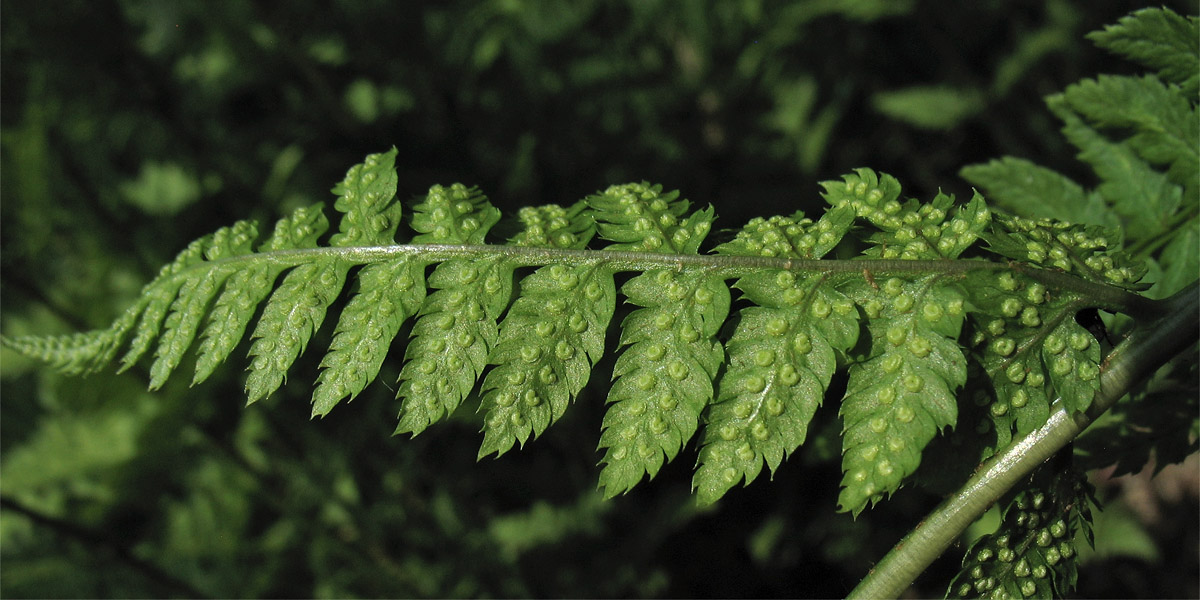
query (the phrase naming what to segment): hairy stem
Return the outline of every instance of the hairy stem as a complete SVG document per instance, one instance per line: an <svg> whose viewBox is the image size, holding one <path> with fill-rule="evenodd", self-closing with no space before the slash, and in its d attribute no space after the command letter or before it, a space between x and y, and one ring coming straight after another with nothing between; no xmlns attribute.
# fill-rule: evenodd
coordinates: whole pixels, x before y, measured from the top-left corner
<svg viewBox="0 0 1200 600"><path fill-rule="evenodd" d="M1200 336L1200 294L1196 282L1172 297L1161 301L1165 315L1132 331L1127 338L1114 348L1102 366L1099 393L1086 413L1069 414L1057 400L1047 423L982 463L976 472L960 490L948 498L907 535L876 565L850 594L848 598L895 598L905 591L917 576L960 536L964 530L1004 494L1057 452L1140 381L1149 376L1170 358L1194 344Z"/></svg>

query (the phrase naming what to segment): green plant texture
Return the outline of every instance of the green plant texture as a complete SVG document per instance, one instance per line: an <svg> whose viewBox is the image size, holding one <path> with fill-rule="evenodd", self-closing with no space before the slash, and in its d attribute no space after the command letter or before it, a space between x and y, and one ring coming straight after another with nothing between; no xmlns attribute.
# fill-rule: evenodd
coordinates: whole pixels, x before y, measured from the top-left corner
<svg viewBox="0 0 1200 600"><path fill-rule="evenodd" d="M482 433L470 454L484 471L500 459L529 461L577 412L596 417L591 438L566 440L574 461L599 461L598 473L582 469L600 491L518 515L495 515L488 528L509 563L547 543L596 531L620 496L635 496L678 463L691 463L691 498L672 500L677 519L737 501L738 489L819 465L836 471L841 483L822 497L851 519L865 519L915 487L946 498L864 576L851 597L898 597L992 505L1000 506L1000 528L970 541L958 575L938 583L949 597L1065 597L1078 585L1080 542L1089 542L1096 496L1083 471L1114 466L1123 473L1181 461L1197 450L1197 275L1200 270L1200 23L1167 9L1145 9L1088 37L1147 72L1084 79L1045 99L1094 186L1026 159L1008 156L960 170L976 188L964 198L939 191L909 198L897 177L866 167L820 183L820 208L753 217L729 229L714 209L651 182L611 185L570 204L545 204L502 211L478 188L457 183L434 185L410 200L402 162L414 152L399 145L352 166L333 190L333 204L299 202L270 228L246 219L196 239L163 266L108 327L59 336L7 329L2 346L66 374L103 379L108 370L143 374L153 394L133 395L133 410L93 422L69 417L31 436L30 449L80 438L113 448L114 465L138 455L129 432L152 432L182 417L155 405L154 395L220 386L220 404L241 397L250 405L236 433L193 432L237 459L232 472L201 462L189 476L208 495L168 498L177 516L163 527L177 538L204 532L202 516L237 511L254 528L245 496L221 494L284 477L257 448L267 438L286 447L368 444L349 421L382 418L369 399L366 417L340 404L385 393L401 457L382 459L417 463L441 430L465 424ZM516 583L459 587L437 561L396 564L351 514L363 498L342 454L330 449L324 482L302 488L347 545L312 560L331 564L369 555L411 595L534 595ZM880 114L923 130L949 129L979 113L1017 77L1015 61L989 90L928 86L878 91L870 102ZM185 210L205 193L203 182L178 165L154 163L124 189L128 202L152 214ZM441 536L464 531L466 493L398 476L389 485L427 511ZM514 32L481 7L463 26L486 35L456 58L484 71L498 60L527 61ZM346 98L353 117L367 122L410 105L403 91L351 85ZM235 588L194 588L200 571L167 574L123 545L106 550L176 594L205 595ZM346 429L341 438L289 440L278 423L297 387L311 400L309 430ZM108 463L44 465L6 448L5 466L30 490L55 470L109 469ZM1 509L78 537L88 536L6 494ZM261 534L282 555L304 537L293 522ZM749 551L769 557L775 533L764 524ZM832 127L840 115L832 103L808 122L802 128ZM822 147L794 148L803 169L815 169ZM157 202L155 188L181 178L186 192ZM321 594L372 593L333 578ZM857 19L872 20L893 9L862 1ZM506 477L554 478L543 464ZM232 558L239 550L216 536L205 542ZM67 493L38 500L63 509L74 506ZM260 511L285 512L284 499L271 497ZM747 50L738 68L756 69L756 50ZM275 165L290 171L300 159L284 153ZM543 24L572 27L551 10ZM797 23L816 16L788 12Z"/></svg>

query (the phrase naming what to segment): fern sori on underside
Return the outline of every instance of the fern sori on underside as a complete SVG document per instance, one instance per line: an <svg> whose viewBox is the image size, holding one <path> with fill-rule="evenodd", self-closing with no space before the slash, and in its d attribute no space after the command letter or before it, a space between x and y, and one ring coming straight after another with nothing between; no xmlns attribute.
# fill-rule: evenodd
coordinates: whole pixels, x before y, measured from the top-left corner
<svg viewBox="0 0 1200 600"><path fill-rule="evenodd" d="M1094 170L1096 184L1091 190L1061 174L1014 156L964 168L963 177L980 186L994 204L1019 214L1001 216L1003 231L985 235L990 250L1014 260L1072 274L1085 280L1142 292L1152 298L1165 298L1194 281L1200 269L1200 73L1200 18L1179 15L1168 9L1149 8L1137 11L1089 37L1099 46L1154 71L1141 77L1104 75L1081 81L1045 99L1052 112L1062 121L1065 138L1078 149L1078 158ZM1064 297L1051 286L1008 278L973 287L979 307L989 315L971 340L992 384L992 395L978 397L990 424L996 426L996 446L1006 444L1012 432L1026 434L1045 420L1045 399L1058 390L1074 408L1085 409L1098 385L1100 343L1072 317L1089 299ZM1171 410L1190 411L1188 394L1171 396ZM1192 444L1185 433L1160 441L1164 447ZM1116 335L1128 328L1128 320L1109 319ZM1115 410L1122 411L1139 403L1121 403Z"/></svg>
<svg viewBox="0 0 1200 600"><path fill-rule="evenodd" d="M399 374L399 433L418 434L470 401L484 414L480 455L501 454L543 433L594 378L621 295L633 307L622 319L600 442L604 493L618 495L657 472L695 438L700 449L693 484L702 502L713 502L739 482L748 483L802 447L815 412L831 400L843 422L841 510L856 513L896 490L918 472L927 446L940 435L974 450L951 455L961 471L1045 422L1055 400L1073 412L1087 410L1100 387L1101 342L1074 317L1088 308L1137 311L1148 260L1161 285L1178 287L1192 258L1167 262L1161 249L1195 240L1194 158L1176 136L1194 127L1195 104L1155 107L1132 103L1126 116L1113 116L1097 90L1106 86L1163 86L1148 78L1139 83L1098 81L1063 96L1067 134L1105 181L1093 194L1051 172L1003 162L967 173L1019 210L1019 181L1065 192L1086 223L1011 215L988 206L978 193L964 204L941 192L928 202L902 198L898 180L865 168L824 185L828 209L816 220L797 214L753 220L710 252L703 245L715 219L713 208L694 209L677 194L646 183L614 186L572 205L521 208L515 234L503 243L489 238L501 215L478 190L460 185L434 186L413 208L408 234L396 194L395 150L366 158L335 188L338 231L324 240L329 223L318 207L303 208L278 223L267 240L255 246L256 226L246 221L195 241L160 272L131 307L106 330L70 336L2 338L5 345L72 373L89 373L110 363L123 348L122 370L151 352L150 387L159 387L196 345L195 384L209 377L254 324L246 388L250 402L276 391L350 283L350 298L338 312L313 393L313 413L321 416L374 381L404 323L414 318ZM1166 13L1138 13L1106 38L1120 52L1142 52L1112 41L1159 20L1182 32L1196 24ZM1095 203L1119 205L1130 220L1126 240L1084 210ZM1179 66L1157 54L1144 60L1168 78L1168 92L1195 83L1175 76ZM1128 208L1131 178L1157 191L1144 215ZM1126 128L1136 134L1121 143L1100 139L1092 126ZM825 398L838 371L847 373L844 398ZM632 275L616 291L619 272ZM845 259L823 259L836 248ZM1000 176L1013 167L1021 177Z"/></svg>
<svg viewBox="0 0 1200 600"><path fill-rule="evenodd" d="M983 536L972 544L963 561L963 568L950 584L946 594L946 598L1064 598L1076 584L1077 566L1073 558L1077 552L1077 538L1092 543L1090 504L1093 500L1090 485L1081 473L1071 468L1057 469L1043 468L1035 475L1032 484L1012 496L1003 511L1001 523L997 531Z"/></svg>
<svg viewBox="0 0 1200 600"><path fill-rule="evenodd" d="M960 425L958 396L971 371L985 373L995 447L1044 421L1056 395L1076 410L1085 410L1098 384L1099 346L1072 316L1090 305L1118 308L1135 296L1125 290L1141 272L1096 233L995 215L978 195L962 204L941 193L931 202L901 199L897 180L864 168L824 186L829 209L815 221L801 214L753 220L711 253L701 252L715 215L710 207L695 211L677 194L646 183L615 186L568 207L530 207L519 211L517 233L503 244L489 243L488 236L501 215L478 190L459 185L435 186L413 207L410 238L400 245L401 204L396 198L395 150L369 157L337 186L338 231L320 244L328 223L315 206L298 210L254 249L255 225L243 222L196 241L147 285L139 301L107 330L62 338L4 338L4 344L73 372L94 371L126 346L123 369L153 350L151 386L159 387L198 338L195 382L201 382L234 349L261 306L252 336L246 391L251 402L275 392L349 283L352 292L336 318L313 393L313 413L321 416L374 380L404 322L414 319L399 379L400 417L396 432L417 434L474 398L485 419L480 456L504 453L540 434L561 417L592 377L617 307L616 273L632 273L618 293L635 307L623 317L600 445L604 454L600 482L607 496L623 493L673 459L695 437L700 448L693 484L702 502L715 501L735 484L755 480L765 464L772 472L801 445L836 371L847 370L846 395L835 404L844 424L842 510L856 512L898 489L920 466L924 448L939 434ZM837 246L862 249L858 259L822 260ZM1069 253L1072 263L1054 264L1057 248ZM733 311L729 280L741 297Z"/></svg>
<svg viewBox="0 0 1200 600"><path fill-rule="evenodd" d="M312 415L324 415L374 382L389 356L399 364L397 433L418 434L467 405L483 414L480 456L500 456L542 434L589 388L607 401L599 436L600 486L606 496L616 496L655 476L691 442L698 449L692 485L701 503L712 503L800 451L821 406L841 419L841 510L855 515L912 482L962 481L983 460L1041 427L1058 407L1075 414L1090 410L1101 391L1108 335L1078 318L1104 308L1117 331L1138 319L1158 318L1159 299L1191 284L1200 268L1200 122L1197 104L1200 34L1196 18L1141 10L1092 39L1157 71L1155 75L1089 79L1047 99L1067 138L1098 175L1094 190L1026 160L1008 158L963 170L982 190L963 203L940 191L929 201L903 198L896 178L864 168L823 184L824 213L755 218L716 246L705 244L716 214L649 183L616 185L572 204L521 208L511 229L479 190L458 184L432 186L406 216L397 195L396 150L369 156L334 188L335 233L320 206L303 207L280 221L262 243L257 225L246 220L195 241L168 263L108 329L59 337L0 337L3 345L71 374L89 374L115 362L123 372L150 356L149 386L160 388L195 349L194 385L207 379L249 337L246 397L252 403L276 392L314 339L326 339L312 397ZM1048 471L1015 496L1000 531L973 546L949 596L1049 596L1074 584L1072 532L1086 529L1086 495L1077 477ZM1169 459L1194 448L1195 396L1167 391L1194 392L1194 364L1120 404L1108 424L1120 442ZM1163 420L1139 411L1141 393L1170 405L1156 414L1181 414L1167 441L1138 439L1144 423ZM1086 453L1094 466L1113 462L1094 443ZM610 374L597 367L608 352L615 355ZM500 241L493 230L516 232Z"/></svg>

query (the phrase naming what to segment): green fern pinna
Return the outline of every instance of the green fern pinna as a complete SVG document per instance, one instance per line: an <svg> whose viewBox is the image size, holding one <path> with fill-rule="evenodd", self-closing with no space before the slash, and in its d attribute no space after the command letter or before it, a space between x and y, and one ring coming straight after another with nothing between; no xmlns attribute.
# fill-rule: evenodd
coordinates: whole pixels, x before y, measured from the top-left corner
<svg viewBox="0 0 1200 600"><path fill-rule="evenodd" d="M313 416L323 416L375 380L397 337L411 321L398 382L398 433L418 434L467 404L484 414L480 458L522 446L560 419L590 381L612 376L598 444L603 453L599 482L607 497L625 493L694 443L698 450L693 486L701 503L715 502L737 484L748 484L802 447L817 409L837 411L842 423L842 510L856 514L912 481L924 461L974 477L928 523L942 529L936 541L919 528L904 542L939 554L970 521L1167 359L1195 342L1195 253L1197 210L1196 73L1163 65L1144 59L1165 78L1106 78L1084 82L1049 101L1105 184L1091 194L1059 174L1013 158L967 169L964 174L999 200L992 206L977 192L965 203L943 193L928 201L904 198L896 178L864 168L823 184L824 214L755 218L716 246L706 245L716 214L647 182L613 186L569 206L526 207L517 212L515 234L503 241L492 233L502 216L480 191L462 185L434 186L408 210L397 196L396 150L368 156L335 187L336 232L319 205L298 209L262 237L255 222L242 221L193 242L145 286L138 301L107 329L63 337L3 337L3 344L74 375L94 372L117 360L124 371L151 355L150 388L159 388L194 351L193 383L201 383L248 335L250 346L245 388L250 403L276 392L303 351L323 354L312 398ZM1002 530L975 543L949 595L1061 595L1074 581L1074 534L1087 529L1088 493L1077 472L1067 467L1024 480L1005 513ZM858 592L864 596L896 594L929 559L888 556ZM1195 38L1195 20L1148 10L1098 37L1114 49L1161 20ZM1076 317L1095 308L1123 314L1130 335L1112 351ZM1016 216L1049 190L1059 190L1058 208L1083 222ZM1159 182L1160 197L1148 199L1119 185L1132 179ZM329 348L307 349L327 318L336 319ZM1134 128L1134 137L1114 143L1097 132L1102 127ZM1155 106L1104 104L1115 95L1162 100ZM1147 267L1153 266L1158 288L1145 296ZM606 353L616 353L611 372L596 367ZM844 376L840 398L828 393L835 376ZM633 306L615 324L619 301ZM340 309L331 308L348 287L350 298ZM1128 224L1125 241L1109 227ZM943 442L955 452L927 452Z"/></svg>

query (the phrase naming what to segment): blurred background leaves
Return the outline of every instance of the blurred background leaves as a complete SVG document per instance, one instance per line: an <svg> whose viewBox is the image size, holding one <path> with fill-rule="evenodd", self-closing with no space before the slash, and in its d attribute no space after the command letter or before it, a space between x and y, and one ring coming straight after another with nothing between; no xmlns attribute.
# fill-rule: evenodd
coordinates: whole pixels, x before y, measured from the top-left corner
<svg viewBox="0 0 1200 600"><path fill-rule="evenodd" d="M915 198L970 190L956 174L962 166L1010 154L1091 183L1041 99L1088 75L1132 71L1082 38L1140 5L1117 1L643 0L486 0L478 2L226 2L125 0L2 0L0 28L0 300L5 334L65 332L107 326L155 271L191 240L244 217L269 222L296 207L330 199L325 191L366 154L397 145L401 195L419 195L435 182L480 185L501 208L573 201L612 183L649 179L715 208L722 227L737 227L750 217L819 208L816 183L864 165L896 175ZM63 380L5 352L0 373L0 596L130 596L697 596L840 597L937 499L909 489L857 518L835 514L838 422L818 415L810 442L772 482L761 481L702 511L689 495L689 461L679 459L650 484L611 502L599 502L595 490L600 402L586 392L562 421L524 451L475 463L478 421L467 406L450 423L411 440L390 436L398 405L386 385L374 384L350 407L313 424L307 420L313 359L272 398L245 409L240 371L232 366L198 389L174 382L152 395L144 391L145 372ZM1195 573L1195 522L1194 497L1158 505L1160 519L1192 519L1169 535L1128 515L1120 522L1155 534L1155 553L1143 543L1096 553L1095 572L1116 553L1131 576L1093 588L1082 571L1080 595L1196 596L1195 577L1153 577L1154 572ZM917 595L935 594L957 567L958 556L947 556L918 583ZM385 365L384 382L396 379L398 359Z"/></svg>

